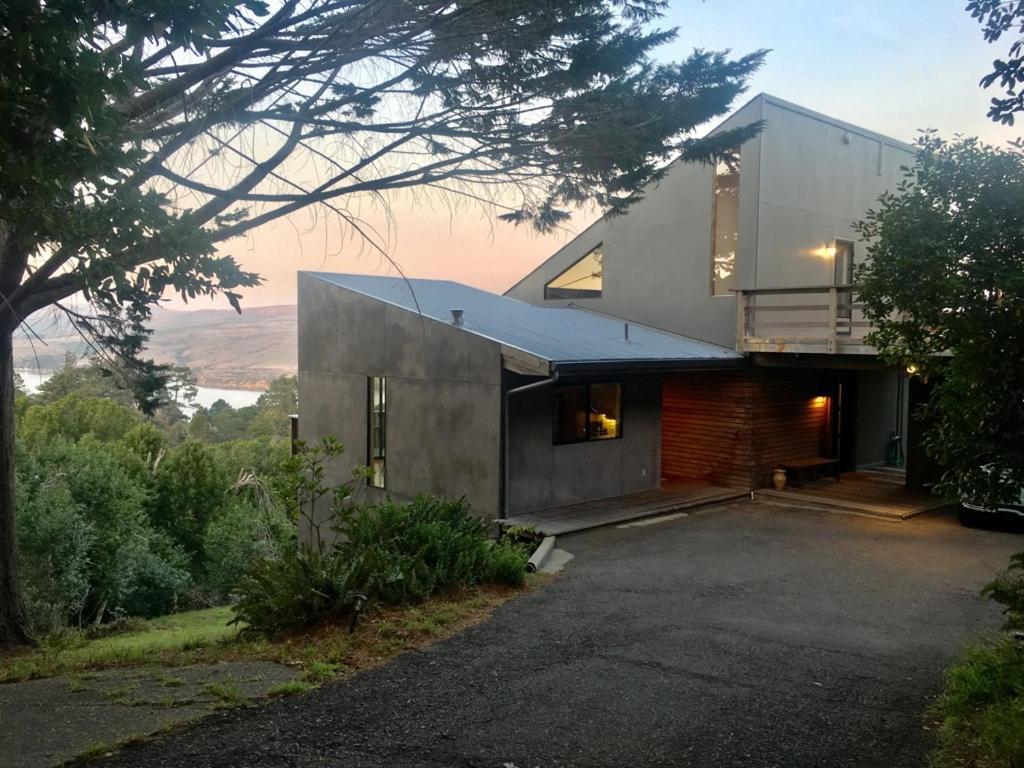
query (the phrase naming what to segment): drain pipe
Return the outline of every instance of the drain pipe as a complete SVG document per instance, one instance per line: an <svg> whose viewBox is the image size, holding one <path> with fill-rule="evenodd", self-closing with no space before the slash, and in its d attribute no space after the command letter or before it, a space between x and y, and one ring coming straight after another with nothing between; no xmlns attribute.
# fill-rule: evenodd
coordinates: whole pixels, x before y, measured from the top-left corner
<svg viewBox="0 0 1024 768"><path fill-rule="evenodd" d="M503 485L503 494L501 514L502 518L508 517L508 512L511 444L510 435L510 415L511 395L555 385L559 377L559 372L557 368L550 377L541 381L533 382L507 390L505 394L503 434L504 440Z"/></svg>

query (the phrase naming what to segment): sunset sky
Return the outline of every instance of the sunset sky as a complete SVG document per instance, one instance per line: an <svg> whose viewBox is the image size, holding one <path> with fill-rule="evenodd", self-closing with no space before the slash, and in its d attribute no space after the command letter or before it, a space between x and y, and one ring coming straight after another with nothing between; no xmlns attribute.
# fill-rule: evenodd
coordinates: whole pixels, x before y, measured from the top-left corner
<svg viewBox="0 0 1024 768"><path fill-rule="evenodd" d="M1018 129L996 126L984 116L991 95L977 85L995 57L1004 55L1006 45L990 46L983 41L979 25L964 12L964 0L859 0L855 2L808 0L672 0L670 14L661 25L679 27L679 39L660 53L667 60L683 58L692 48L731 49L738 55L760 48L772 49L764 69L753 80L746 98L762 91L897 138L911 141L919 128L936 127L945 137L961 132L1001 144L1019 135ZM400 195L390 199L395 224L387 248L408 276L452 279L501 292L563 244L597 215L592 210L578 214L574 230L544 237L497 222L473 207L454 210L431 197ZM263 228L222 248L265 277L265 286L245 291L245 306L294 303L297 269L394 275L394 271L379 254L367 252L358 239L343 240L331 220L302 215ZM361 213L370 221L383 222L381 212L368 209ZM188 308L208 308L201 302Z"/></svg>

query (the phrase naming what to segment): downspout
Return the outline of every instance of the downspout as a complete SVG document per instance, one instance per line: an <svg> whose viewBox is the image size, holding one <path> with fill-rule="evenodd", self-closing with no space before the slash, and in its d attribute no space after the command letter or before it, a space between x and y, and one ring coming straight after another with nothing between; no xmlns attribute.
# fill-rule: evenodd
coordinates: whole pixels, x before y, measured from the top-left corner
<svg viewBox="0 0 1024 768"><path fill-rule="evenodd" d="M504 439L503 484L503 494L501 514L502 520L508 516L509 499L511 442L510 437L510 415L511 395L555 385L559 378L559 372L557 368L549 378L510 389L505 392L503 435Z"/></svg>

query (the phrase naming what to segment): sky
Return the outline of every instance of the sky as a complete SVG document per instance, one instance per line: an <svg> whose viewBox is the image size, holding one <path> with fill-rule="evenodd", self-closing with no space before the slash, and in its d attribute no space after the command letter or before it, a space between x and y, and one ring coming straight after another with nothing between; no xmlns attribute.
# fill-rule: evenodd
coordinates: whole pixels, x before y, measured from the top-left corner
<svg viewBox="0 0 1024 768"><path fill-rule="evenodd" d="M678 40L660 50L659 58L678 61L695 48L732 50L737 56L761 48L771 49L765 67L751 80L749 91L735 106L761 91L898 139L912 141L920 128L935 128L948 137L960 132L1000 145L1019 135L1019 129L996 125L985 116L992 93L977 85L995 58L1004 55L1008 43L986 44L979 26L964 10L965 0L673 0L662 27L679 27ZM499 292L508 288L598 216L594 210L580 212L565 231L543 237L492 219L474 208L455 209L421 194L400 196L391 200L394 226L388 238L388 253L409 277L451 279ZM343 239L331 220L306 214L268 225L221 248L264 277L264 285L244 291L243 307L294 303L298 269L396 275L394 268L355 238ZM209 308L205 301L184 306L172 301L173 308ZM371 209L366 217L380 219Z"/></svg>

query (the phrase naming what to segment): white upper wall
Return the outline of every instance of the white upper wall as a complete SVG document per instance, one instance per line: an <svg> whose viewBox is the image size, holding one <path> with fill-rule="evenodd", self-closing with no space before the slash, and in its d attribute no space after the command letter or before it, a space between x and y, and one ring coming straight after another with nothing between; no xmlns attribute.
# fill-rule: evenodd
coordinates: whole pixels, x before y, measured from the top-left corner
<svg viewBox="0 0 1024 768"><path fill-rule="evenodd" d="M768 126L761 136L761 157L756 244L756 269L740 277L743 287L771 288L833 284L835 264L824 248L837 239L853 241L855 262L863 260L866 245L859 241L852 226L875 204L883 191L894 188L903 175L899 168L913 163L912 148L903 143L764 95L764 118Z"/></svg>
<svg viewBox="0 0 1024 768"><path fill-rule="evenodd" d="M857 242L852 226L877 200L882 191L893 188L901 175L899 168L912 162L911 146L763 94L752 99L717 128L716 132L764 119L765 131L741 147L740 222L737 260L740 288L825 285L833 282L833 262L822 250L835 238L855 240L855 260L863 259L864 243ZM643 189L644 198L622 216L597 221L506 292L510 296L541 305L567 305L568 300L545 301L543 286L601 242L604 254L602 297L575 299L574 304L731 347L735 342L735 299L731 296L711 297L711 275L713 170L710 166L676 161L662 180Z"/></svg>

